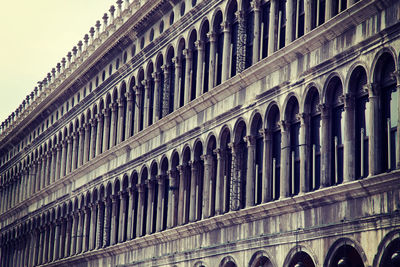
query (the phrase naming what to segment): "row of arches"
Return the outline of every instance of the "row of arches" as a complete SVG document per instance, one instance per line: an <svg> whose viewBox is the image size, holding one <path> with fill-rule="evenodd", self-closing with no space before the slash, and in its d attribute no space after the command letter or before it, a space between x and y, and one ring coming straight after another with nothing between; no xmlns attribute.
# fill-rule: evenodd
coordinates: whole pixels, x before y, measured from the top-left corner
<svg viewBox="0 0 400 267"><path fill-rule="evenodd" d="M288 93L283 111L279 103L272 101L268 107L263 120L261 113L255 113L248 123L243 120L238 120L234 130L222 129L213 149L218 148L220 152L228 190L231 177L240 181L241 187L229 189L238 196L237 208L244 207L246 189L249 195L255 188L257 197L248 204L265 202L269 200L293 195L391 170L400 166L398 138L398 95L395 64L395 60L390 50L382 50L377 56L372 74L373 83L368 83L368 71L362 64L355 65L349 75L346 90L340 76L333 73L327 77L323 92L316 84L309 84L303 99L299 99L295 93ZM126 86L123 82L119 92L115 90L88 110L24 160L1 176L1 212L5 211L69 173L134 133L133 128L141 126L133 123L136 116L131 108L133 104L128 94L128 103L125 107L125 99L119 97L126 95ZM213 154L211 148L206 154ZM252 180L248 183L246 177Z"/></svg>

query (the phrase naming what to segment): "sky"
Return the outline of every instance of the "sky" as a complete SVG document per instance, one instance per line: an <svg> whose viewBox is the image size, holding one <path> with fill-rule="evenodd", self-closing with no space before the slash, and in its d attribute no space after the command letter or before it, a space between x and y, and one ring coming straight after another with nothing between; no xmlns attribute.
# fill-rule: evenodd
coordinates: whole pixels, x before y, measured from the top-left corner
<svg viewBox="0 0 400 267"><path fill-rule="evenodd" d="M75 46L98 20L102 21L103 14L108 12L111 5L115 5L116 0L0 0L2 11L0 18L1 31L0 44L0 124L21 104L23 100L36 86L38 81L42 81L56 64Z"/></svg>

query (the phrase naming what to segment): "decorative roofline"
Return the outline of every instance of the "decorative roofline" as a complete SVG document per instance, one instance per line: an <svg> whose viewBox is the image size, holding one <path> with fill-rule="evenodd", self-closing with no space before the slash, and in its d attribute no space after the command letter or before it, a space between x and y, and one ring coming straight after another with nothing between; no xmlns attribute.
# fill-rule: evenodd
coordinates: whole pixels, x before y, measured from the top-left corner
<svg viewBox="0 0 400 267"><path fill-rule="evenodd" d="M112 4L108 12L103 14L102 23L97 19L95 26L90 28L89 33L84 35L83 40L79 40L76 46L73 46L72 50L67 53L66 57L63 57L49 73L45 76L43 80L37 82L38 86L34 87L33 91L29 93L16 110L9 115L0 125L0 144L3 143L4 139L26 119L38 106L42 106L42 102L51 94L57 90L68 77L72 77L75 71L81 66L108 40L117 41L125 36L117 34L120 38L116 38L112 35L119 30L128 20L133 14L137 14L140 9L148 4L159 1L150 0L133 0L130 4L130 0L116 0L116 7Z"/></svg>

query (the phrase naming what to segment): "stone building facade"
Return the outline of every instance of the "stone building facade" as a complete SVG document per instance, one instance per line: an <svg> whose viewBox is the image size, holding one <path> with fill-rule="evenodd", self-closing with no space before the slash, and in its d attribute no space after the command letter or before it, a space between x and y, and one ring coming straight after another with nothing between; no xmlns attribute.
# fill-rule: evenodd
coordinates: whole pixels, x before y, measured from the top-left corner
<svg viewBox="0 0 400 267"><path fill-rule="evenodd" d="M308 267L365 266L383 267L400 266L400 104L400 1L393 0L136 0L118 0L95 26L48 74L0 127L0 266L224 266Z"/></svg>

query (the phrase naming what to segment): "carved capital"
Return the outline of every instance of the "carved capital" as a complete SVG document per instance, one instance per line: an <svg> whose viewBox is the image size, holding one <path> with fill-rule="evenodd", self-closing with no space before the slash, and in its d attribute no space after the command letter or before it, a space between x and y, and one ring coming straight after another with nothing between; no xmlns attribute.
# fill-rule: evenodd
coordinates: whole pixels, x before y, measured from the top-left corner
<svg viewBox="0 0 400 267"><path fill-rule="evenodd" d="M207 33L207 37L211 43L215 43L217 39L216 37L217 37L215 32L211 31L212 32Z"/></svg>
<svg viewBox="0 0 400 267"><path fill-rule="evenodd" d="M365 85L364 84L363 89L368 92L369 97L374 97L379 95L379 85L376 83L370 83Z"/></svg>
<svg viewBox="0 0 400 267"><path fill-rule="evenodd" d="M255 136L249 135L250 136L246 136L242 139L247 143L248 146L255 146L256 144L256 138Z"/></svg>
<svg viewBox="0 0 400 267"><path fill-rule="evenodd" d="M321 113L321 117L325 117L325 118L329 116L329 106L325 104L319 104L317 108Z"/></svg>
<svg viewBox="0 0 400 267"><path fill-rule="evenodd" d="M353 108L355 104L355 97L353 95L349 94L344 94L346 95L341 96L341 100L343 101L345 109L346 108Z"/></svg>

